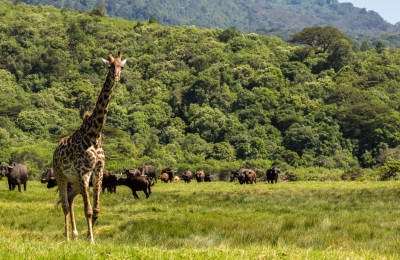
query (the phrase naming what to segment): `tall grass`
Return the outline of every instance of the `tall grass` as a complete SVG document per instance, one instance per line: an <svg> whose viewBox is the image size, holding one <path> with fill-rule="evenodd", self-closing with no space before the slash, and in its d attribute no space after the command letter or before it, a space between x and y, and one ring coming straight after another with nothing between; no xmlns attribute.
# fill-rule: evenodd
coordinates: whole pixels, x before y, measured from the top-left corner
<svg viewBox="0 0 400 260"><path fill-rule="evenodd" d="M0 259L41 259L45 258L80 259L222 259L232 258L251 259L257 258L325 259L377 259L381 258L394 259L400 257L400 207L398 202L400 195L400 182L300 182L269 184L260 182L255 185L241 185L225 182L156 184L149 199L139 192L140 200L135 200L127 187L118 187L117 194L104 194L101 198L101 214L94 228L96 244L92 247L86 239L86 227L81 196L76 199L76 215L78 228L80 232L78 239L69 243L64 241L62 208L54 206L57 196L54 190L49 190L39 182L28 182L28 192L7 191L6 181L0 181Z"/></svg>

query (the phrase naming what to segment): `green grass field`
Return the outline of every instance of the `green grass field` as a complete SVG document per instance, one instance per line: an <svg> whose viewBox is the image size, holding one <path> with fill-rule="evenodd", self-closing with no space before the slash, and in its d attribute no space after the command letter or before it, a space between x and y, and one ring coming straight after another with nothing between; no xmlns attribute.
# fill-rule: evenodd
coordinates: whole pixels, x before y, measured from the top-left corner
<svg viewBox="0 0 400 260"><path fill-rule="evenodd" d="M90 245L86 238L86 224L81 196L77 197L75 209L79 234L79 239L66 243L63 236L64 223L61 207L55 207L56 189L48 189L39 182L28 182L28 192L7 191L6 179L0 182L0 259L273 259L400 259L400 182L290 182L273 185L262 182L252 185L223 182L203 183L156 183L149 199L145 199L143 192L139 192L140 200L135 200L127 187L118 187L116 194L102 194L101 199L101 214L94 228L96 245Z"/></svg>

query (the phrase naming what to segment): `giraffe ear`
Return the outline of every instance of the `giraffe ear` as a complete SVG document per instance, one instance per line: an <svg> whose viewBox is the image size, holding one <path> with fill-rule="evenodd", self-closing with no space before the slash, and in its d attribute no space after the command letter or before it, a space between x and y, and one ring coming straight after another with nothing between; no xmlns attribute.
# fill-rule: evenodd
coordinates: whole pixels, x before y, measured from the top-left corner
<svg viewBox="0 0 400 260"><path fill-rule="evenodd" d="M110 64L111 63L107 60L103 58L102 59L103 66L108 67Z"/></svg>
<svg viewBox="0 0 400 260"><path fill-rule="evenodd" d="M121 62L121 66L124 66L127 61L127 59L125 59Z"/></svg>

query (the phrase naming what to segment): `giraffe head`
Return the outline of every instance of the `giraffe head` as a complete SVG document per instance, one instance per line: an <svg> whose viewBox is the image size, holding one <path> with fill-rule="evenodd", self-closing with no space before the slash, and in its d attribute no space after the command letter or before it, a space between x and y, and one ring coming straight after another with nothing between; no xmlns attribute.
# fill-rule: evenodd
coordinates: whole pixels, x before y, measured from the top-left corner
<svg viewBox="0 0 400 260"><path fill-rule="evenodd" d="M122 71L127 60L128 59L122 60L122 56L121 52L118 52L118 56L114 58L112 52L110 52L109 55L108 60L102 58L103 64L108 67L111 73L113 73L115 82L118 82L120 79L121 71Z"/></svg>

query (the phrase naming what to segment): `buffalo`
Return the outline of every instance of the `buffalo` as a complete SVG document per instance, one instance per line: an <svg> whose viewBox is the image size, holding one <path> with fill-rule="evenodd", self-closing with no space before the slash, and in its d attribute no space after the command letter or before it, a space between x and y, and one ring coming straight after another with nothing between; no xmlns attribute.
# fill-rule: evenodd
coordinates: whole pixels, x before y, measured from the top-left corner
<svg viewBox="0 0 400 260"><path fill-rule="evenodd" d="M256 177L257 179L256 173L254 170L245 168L240 168L240 169L236 171L232 171L230 177L230 181L233 182L235 178L237 178L240 184L249 184L256 183Z"/></svg>
<svg viewBox="0 0 400 260"><path fill-rule="evenodd" d="M153 181L154 179L156 183L157 182L156 175L156 167L152 165L146 165L144 164L138 168L141 171L142 175L143 175L153 178Z"/></svg>
<svg viewBox="0 0 400 260"><path fill-rule="evenodd" d="M104 193L106 189L110 193L116 193L116 188L118 180L120 177L120 175L107 170L104 170L102 184L102 192Z"/></svg>
<svg viewBox="0 0 400 260"><path fill-rule="evenodd" d="M244 174L245 174L245 183L247 184L251 184L256 183L257 176L255 171L251 169L247 170Z"/></svg>
<svg viewBox="0 0 400 260"><path fill-rule="evenodd" d="M46 182L47 184L47 188L52 188L56 186L57 186L57 181L56 181L53 168L51 167L52 168L48 168L44 174L43 172L41 179L41 183L45 184Z"/></svg>
<svg viewBox="0 0 400 260"><path fill-rule="evenodd" d="M169 180L170 182L174 179L175 175L175 171L172 170L171 166L169 166L165 168L160 172L163 173L167 173L169 176Z"/></svg>
<svg viewBox="0 0 400 260"><path fill-rule="evenodd" d="M191 182L192 178L193 178L193 174L192 171L188 170L186 171L182 174L182 179L183 179L185 183L187 183Z"/></svg>
<svg viewBox="0 0 400 260"><path fill-rule="evenodd" d="M1 164L0 169L2 176L7 177L8 181L9 190L14 190L17 185L18 187L18 191L21 192L21 185L23 185L24 189L24 191L26 191L28 176L28 170L26 165L22 163L12 163L12 164L8 166L2 165Z"/></svg>
<svg viewBox="0 0 400 260"><path fill-rule="evenodd" d="M161 173L160 178L162 182L166 183L170 181L168 173Z"/></svg>
<svg viewBox="0 0 400 260"><path fill-rule="evenodd" d="M273 168L268 169L266 173L267 181L269 183L277 183L277 182L279 175L279 170L275 169L275 167L271 167Z"/></svg>
<svg viewBox="0 0 400 260"><path fill-rule="evenodd" d="M205 172L201 170L197 170L195 174L195 179L196 177L197 182L211 182L211 177L209 173L205 173Z"/></svg>
<svg viewBox="0 0 400 260"><path fill-rule="evenodd" d="M245 175L244 173L247 169L242 168L236 171L232 171L230 177L230 182L233 182L236 177L241 185L242 184L245 182Z"/></svg>
<svg viewBox="0 0 400 260"><path fill-rule="evenodd" d="M47 183L47 188L52 188L58 185L54 174L54 170L51 166L51 168L48 168L42 175L40 180L43 184ZM72 187L73 184L70 180L68 183L68 191L70 191ZM92 187L92 181L90 181L89 184L90 187ZM104 170L104 174L106 171L107 170Z"/></svg>
<svg viewBox="0 0 400 260"><path fill-rule="evenodd" d="M175 183L179 183L180 181L180 177L178 176L174 176L173 179L174 184Z"/></svg>
<svg viewBox="0 0 400 260"><path fill-rule="evenodd" d="M198 183L199 182L204 182L205 178L205 174L204 171L200 170L198 171L197 172L196 170L195 177Z"/></svg>
<svg viewBox="0 0 400 260"><path fill-rule="evenodd" d="M154 185L154 181L151 177L143 176L135 176L129 175L125 178L121 178L117 180L117 185L124 185L129 187L130 188L135 199L139 199L138 195L137 195L136 191L143 191L145 194L147 199L149 197L151 193L151 189L150 187Z"/></svg>
<svg viewBox="0 0 400 260"><path fill-rule="evenodd" d="M121 171L121 174L129 175L138 176L142 175L141 171L140 170L136 168L131 168L133 169L125 169Z"/></svg>

